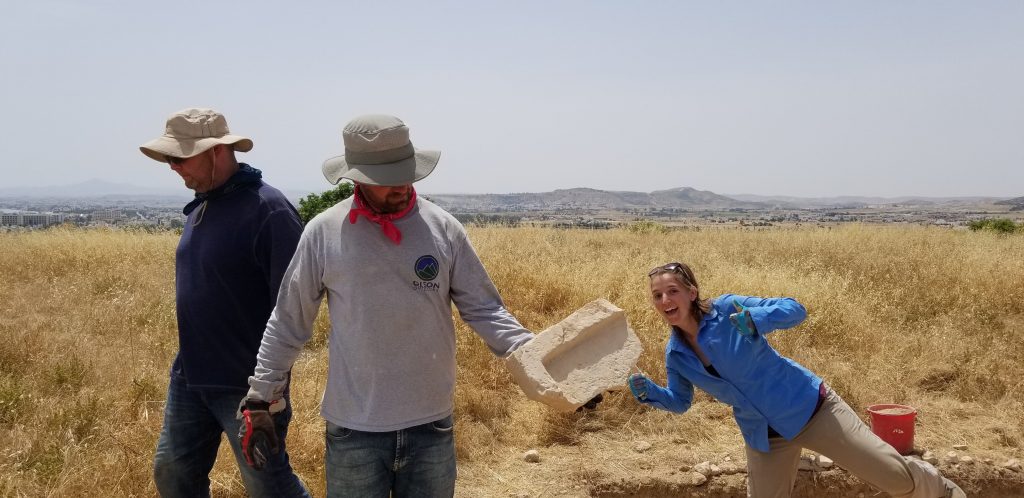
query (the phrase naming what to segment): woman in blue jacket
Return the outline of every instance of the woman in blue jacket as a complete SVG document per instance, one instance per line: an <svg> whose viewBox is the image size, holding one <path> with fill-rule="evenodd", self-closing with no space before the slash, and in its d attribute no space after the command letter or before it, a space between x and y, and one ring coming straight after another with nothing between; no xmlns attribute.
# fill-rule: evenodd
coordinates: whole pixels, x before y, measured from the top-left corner
<svg viewBox="0 0 1024 498"><path fill-rule="evenodd" d="M667 389L636 373L629 378L630 388L638 402L676 413L686 412L692 404L694 384L732 407L745 442L748 470L748 497L788 497L796 477L802 447L827 456L864 481L894 497L936 498L946 496L965 496L958 486L943 477L927 462L903 458L896 450L875 435L846 403L815 374L789 358L783 357L765 340L764 334L798 325L806 318L806 309L792 298L760 298L726 294L713 299L701 299L695 275L687 264L671 263L654 268L649 274L652 304L672 328L666 351Z"/></svg>

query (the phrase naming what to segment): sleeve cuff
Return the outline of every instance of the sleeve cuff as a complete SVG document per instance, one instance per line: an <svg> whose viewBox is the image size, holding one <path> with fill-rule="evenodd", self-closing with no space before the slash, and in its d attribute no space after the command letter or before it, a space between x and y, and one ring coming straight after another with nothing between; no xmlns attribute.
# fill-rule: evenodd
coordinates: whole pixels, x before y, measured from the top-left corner
<svg viewBox="0 0 1024 498"><path fill-rule="evenodd" d="M768 312L763 308L758 307L756 308L748 308L751 318L758 334L763 334L774 330L769 327L768 320Z"/></svg>

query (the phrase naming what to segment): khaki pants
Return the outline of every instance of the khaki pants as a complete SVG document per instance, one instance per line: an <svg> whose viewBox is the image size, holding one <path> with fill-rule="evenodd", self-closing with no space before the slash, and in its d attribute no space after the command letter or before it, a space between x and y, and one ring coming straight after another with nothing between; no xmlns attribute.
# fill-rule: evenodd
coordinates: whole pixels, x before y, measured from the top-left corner
<svg viewBox="0 0 1024 498"><path fill-rule="evenodd" d="M874 487L896 498L935 498L944 496L944 482L936 468L926 462L904 458L892 447L880 439L835 392L829 389L822 405L803 430L791 441L778 437L770 439L770 452L764 453L747 446L746 453L748 464L748 498L789 497L796 479L801 449L806 448L831 458L835 463Z"/></svg>

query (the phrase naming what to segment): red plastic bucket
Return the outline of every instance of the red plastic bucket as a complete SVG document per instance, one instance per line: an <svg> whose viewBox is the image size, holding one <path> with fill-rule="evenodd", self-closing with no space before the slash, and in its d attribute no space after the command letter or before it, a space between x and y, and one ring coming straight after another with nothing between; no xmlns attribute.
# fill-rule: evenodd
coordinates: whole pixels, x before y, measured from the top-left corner
<svg viewBox="0 0 1024 498"><path fill-rule="evenodd" d="M871 417L871 430L884 441L896 449L900 454L905 455L912 453L914 446L914 427L917 410L909 406L897 404L877 404L868 406L867 410Z"/></svg>

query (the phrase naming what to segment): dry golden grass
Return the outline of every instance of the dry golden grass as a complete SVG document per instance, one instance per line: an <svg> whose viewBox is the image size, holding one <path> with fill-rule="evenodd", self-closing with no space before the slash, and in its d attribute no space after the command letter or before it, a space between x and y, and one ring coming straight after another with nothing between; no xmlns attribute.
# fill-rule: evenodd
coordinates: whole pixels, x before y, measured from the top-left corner
<svg viewBox="0 0 1024 498"><path fill-rule="evenodd" d="M648 304L645 272L657 264L679 260L693 264L706 296L724 292L795 297L807 306L810 318L798 328L770 336L778 349L824 377L856 409L875 402L903 402L920 408L917 443L935 448L970 441L972 451L1019 455L1024 435L1024 238L916 227L854 226L832 229L595 231L521 228L471 228L471 238L510 309L528 327L539 332L594 298L605 297L624 309L646 348L639 366L658 381L664 380L663 350L667 332ZM173 288L174 235L115 231L57 230L0 235L0 496L152 496L151 462L161 420L168 367L176 349ZM611 394L594 414L558 414L525 399L503 368L466 326L459 323L459 380L456 405L460 482L469 483L528 447L568 448L636 439L682 438L687 454L743 453L729 409L701 394L691 412L680 416L641 408L622 394ZM323 496L323 427L317 407L326 377L326 317L322 313L313 339L295 369L293 392L296 414L288 441L295 468L317 496ZM217 496L244 496L232 459L221 457L211 478ZM568 470L582 482L603 473L580 464Z"/></svg>

